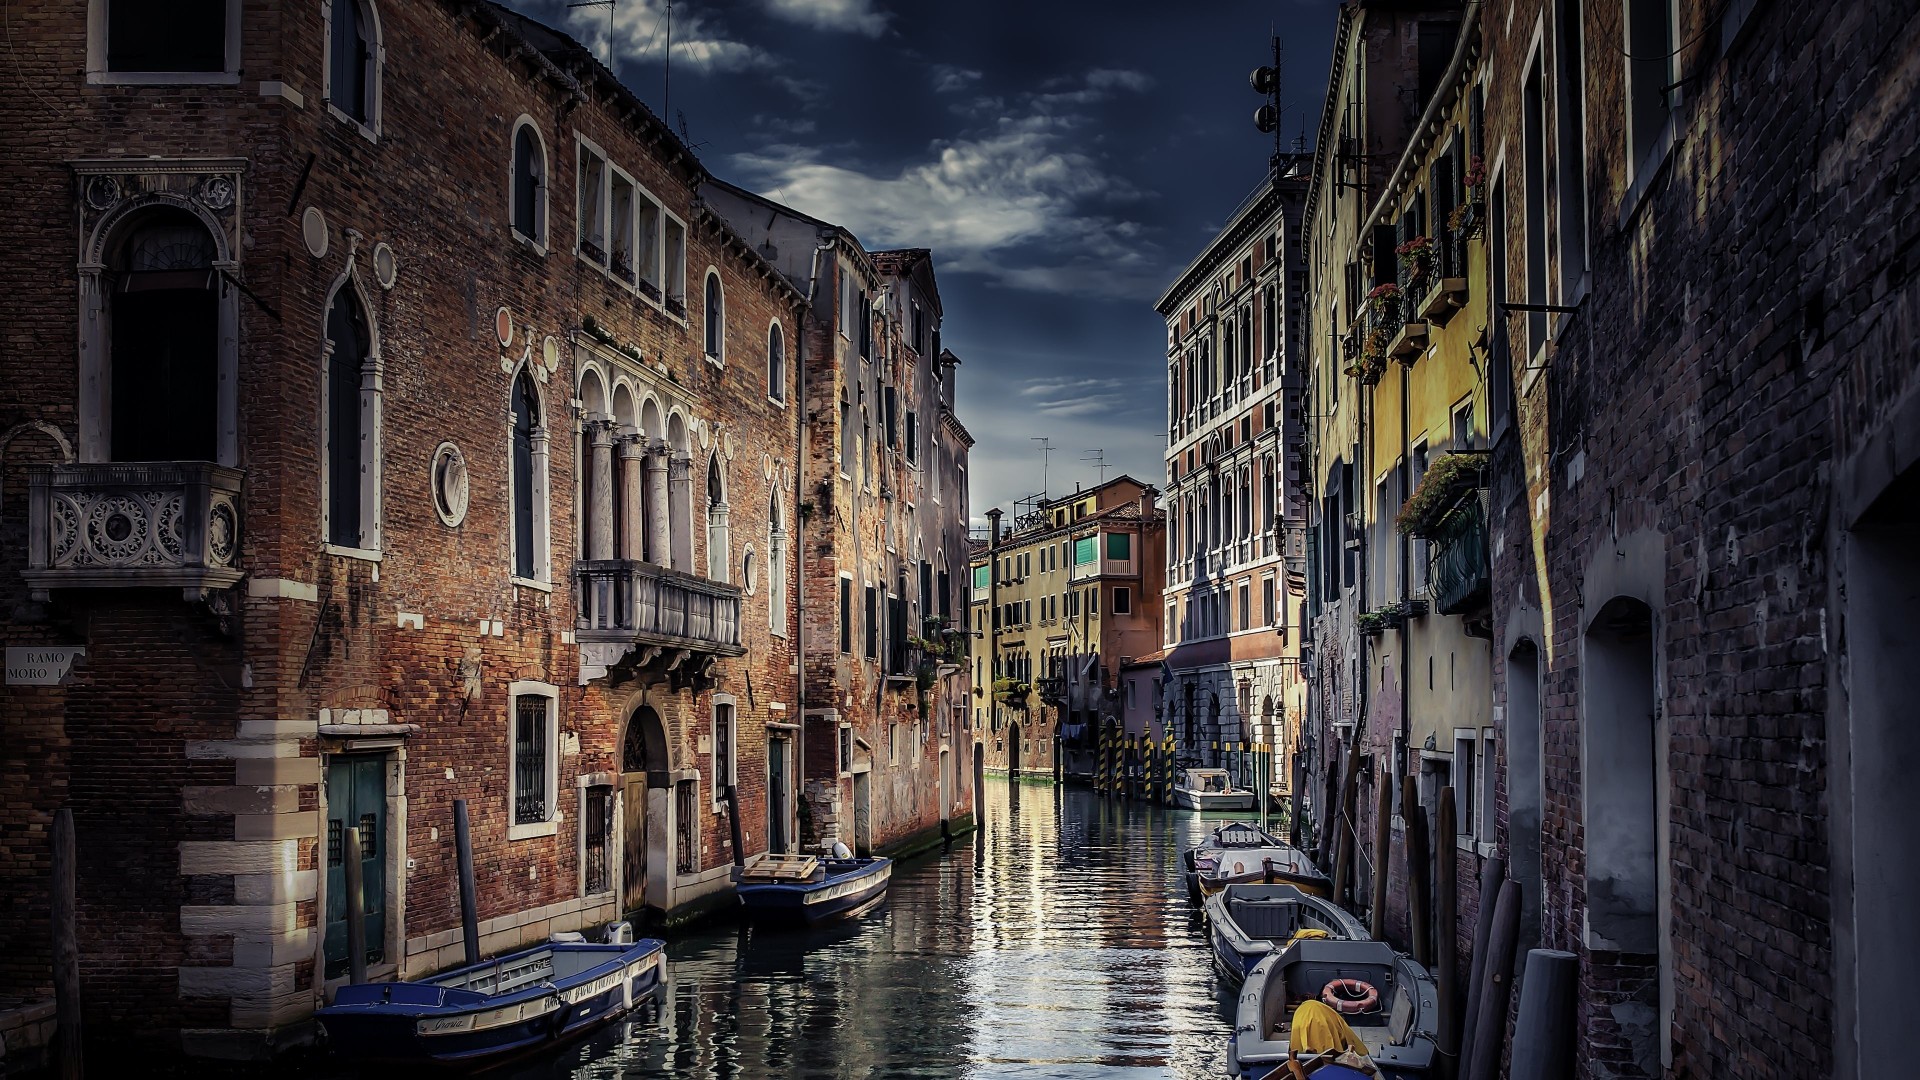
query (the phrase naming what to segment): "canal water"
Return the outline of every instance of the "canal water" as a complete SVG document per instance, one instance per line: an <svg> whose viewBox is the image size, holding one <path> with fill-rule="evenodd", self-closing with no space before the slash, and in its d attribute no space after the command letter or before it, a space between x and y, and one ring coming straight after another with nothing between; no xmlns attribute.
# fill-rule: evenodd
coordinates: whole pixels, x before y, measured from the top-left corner
<svg viewBox="0 0 1920 1080"><path fill-rule="evenodd" d="M1179 855L1218 820L1135 803L1108 802L1082 789L1060 789L987 777L981 830L895 869L888 905L840 928L803 934L724 927L678 937L669 944L669 978L658 1004L554 1056L501 1071L518 1078L877 1078L1193 1078L1222 1076L1233 1001L1218 988L1197 911L1186 902Z"/></svg>

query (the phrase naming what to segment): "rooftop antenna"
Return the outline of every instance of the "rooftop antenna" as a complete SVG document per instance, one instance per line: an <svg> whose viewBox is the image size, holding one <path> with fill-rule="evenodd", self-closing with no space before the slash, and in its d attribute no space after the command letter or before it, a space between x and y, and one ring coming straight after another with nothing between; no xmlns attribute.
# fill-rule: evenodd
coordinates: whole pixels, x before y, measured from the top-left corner
<svg viewBox="0 0 1920 1080"><path fill-rule="evenodd" d="M610 72L615 70L613 42L615 7L618 0L575 0L566 5L570 9L606 7L608 14L608 20L606 40L606 56L604 61Z"/></svg>
<svg viewBox="0 0 1920 1080"><path fill-rule="evenodd" d="M1104 472L1108 467L1104 461L1104 448L1094 448L1083 452L1081 460L1094 462L1100 478L1100 483L1104 485Z"/></svg>
<svg viewBox="0 0 1920 1080"><path fill-rule="evenodd" d="M1040 497L1044 498L1048 490L1048 485L1047 481L1050 456L1052 449L1050 438L1046 437L1030 437L1030 441L1037 441L1042 444L1043 458L1043 479Z"/></svg>
<svg viewBox="0 0 1920 1080"><path fill-rule="evenodd" d="M666 40L663 55L665 70L662 112L663 117L669 114L671 106L671 64L673 5L672 0L666 0Z"/></svg>

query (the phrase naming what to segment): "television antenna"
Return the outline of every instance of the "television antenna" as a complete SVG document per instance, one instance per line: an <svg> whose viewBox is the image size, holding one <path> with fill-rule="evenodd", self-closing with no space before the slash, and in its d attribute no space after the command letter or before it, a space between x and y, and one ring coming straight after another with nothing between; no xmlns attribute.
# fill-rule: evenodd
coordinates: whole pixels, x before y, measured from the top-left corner
<svg viewBox="0 0 1920 1080"><path fill-rule="evenodd" d="M1053 449L1050 438L1046 437L1030 437L1030 441L1040 442L1043 455L1043 481L1039 498L1044 498L1048 489L1048 484L1047 480L1050 455Z"/></svg>
<svg viewBox="0 0 1920 1080"><path fill-rule="evenodd" d="M595 8L603 7L607 9L607 32L605 40L606 54L604 62L610 71L614 71L615 67L613 43L615 24L615 9L617 0L574 0L566 5L570 9Z"/></svg>
<svg viewBox="0 0 1920 1080"><path fill-rule="evenodd" d="M1104 472L1109 467L1105 464L1103 448L1094 448L1082 452L1081 461L1092 461L1098 471L1100 484L1104 484Z"/></svg>

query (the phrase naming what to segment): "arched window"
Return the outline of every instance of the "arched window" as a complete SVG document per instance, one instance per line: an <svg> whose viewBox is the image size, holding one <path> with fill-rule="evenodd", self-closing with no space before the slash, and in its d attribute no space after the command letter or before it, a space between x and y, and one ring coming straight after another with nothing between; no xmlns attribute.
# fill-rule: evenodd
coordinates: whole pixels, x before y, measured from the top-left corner
<svg viewBox="0 0 1920 1080"><path fill-rule="evenodd" d="M219 287L214 239L196 216L170 208L153 211L134 222L111 261L105 282L110 344L110 455L114 461L216 460Z"/></svg>
<svg viewBox="0 0 1920 1080"><path fill-rule="evenodd" d="M545 150L538 130L530 120L524 120L515 128L510 196L513 231L521 237L543 247L547 243L546 220L546 203L547 199Z"/></svg>
<svg viewBox="0 0 1920 1080"><path fill-rule="evenodd" d="M716 452L710 456L707 474L707 520L708 574L710 579L723 582L730 580L730 570L728 506L726 500L720 455Z"/></svg>
<svg viewBox="0 0 1920 1080"><path fill-rule="evenodd" d="M370 130L376 127L379 80L378 61L379 57L378 20L369 0L329 0L326 9L328 23L326 75L326 98L330 108L347 119Z"/></svg>
<svg viewBox="0 0 1920 1080"><path fill-rule="evenodd" d="M325 465L327 472L327 542L343 547L362 548L374 546L365 539L370 500L365 497L373 476L367 453L369 419L363 400L364 375L372 350L372 338L366 315L351 282L343 282L336 290L326 321L326 391L327 407Z"/></svg>
<svg viewBox="0 0 1920 1080"><path fill-rule="evenodd" d="M718 274L710 272L707 277L705 288L705 352L708 359L724 363L725 320L723 291Z"/></svg>
<svg viewBox="0 0 1920 1080"><path fill-rule="evenodd" d="M769 533L767 569L770 626L775 635L786 636L787 588L787 540L782 509L778 495L770 495L768 513Z"/></svg>
<svg viewBox="0 0 1920 1080"><path fill-rule="evenodd" d="M531 377L524 369L515 380L512 398L512 517L513 575L525 579L536 579L536 502L537 456L544 456L544 433L541 429L539 397Z"/></svg>
<svg viewBox="0 0 1920 1080"><path fill-rule="evenodd" d="M776 322L769 330L767 353L767 393L769 398L778 402L784 403L786 399L786 363L784 353L784 338L781 326Z"/></svg>

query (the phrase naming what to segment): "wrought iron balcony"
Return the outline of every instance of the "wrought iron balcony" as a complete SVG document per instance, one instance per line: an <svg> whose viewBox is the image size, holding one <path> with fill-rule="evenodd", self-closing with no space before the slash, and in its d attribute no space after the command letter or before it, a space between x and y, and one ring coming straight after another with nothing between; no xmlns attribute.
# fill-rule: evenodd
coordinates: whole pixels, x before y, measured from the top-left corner
<svg viewBox="0 0 1920 1080"><path fill-rule="evenodd" d="M1428 534L1432 552L1430 560L1430 588L1436 612L1443 615L1470 614L1485 608L1489 602L1491 581L1484 489L1474 488L1467 491L1445 517Z"/></svg>
<svg viewBox="0 0 1920 1080"><path fill-rule="evenodd" d="M1048 676L1036 680L1037 693L1044 703L1058 707L1067 705L1067 680L1060 676Z"/></svg>
<svg viewBox="0 0 1920 1080"><path fill-rule="evenodd" d="M240 470L205 462L45 464L29 468L29 553L24 576L35 599L46 600L55 588L178 587L189 601L205 599L210 591L232 587L243 576L238 566Z"/></svg>
<svg viewBox="0 0 1920 1080"><path fill-rule="evenodd" d="M1456 311L1464 306L1468 290L1465 231L1460 229L1444 229L1435 240L1435 261L1425 275L1418 302L1420 317L1437 325L1444 326Z"/></svg>
<svg viewBox="0 0 1920 1080"><path fill-rule="evenodd" d="M714 658L744 654L740 639L741 590L737 587L647 563L628 560L584 560L575 564L580 603L576 635L582 654L582 683L601 677L617 667L692 682L704 679Z"/></svg>

